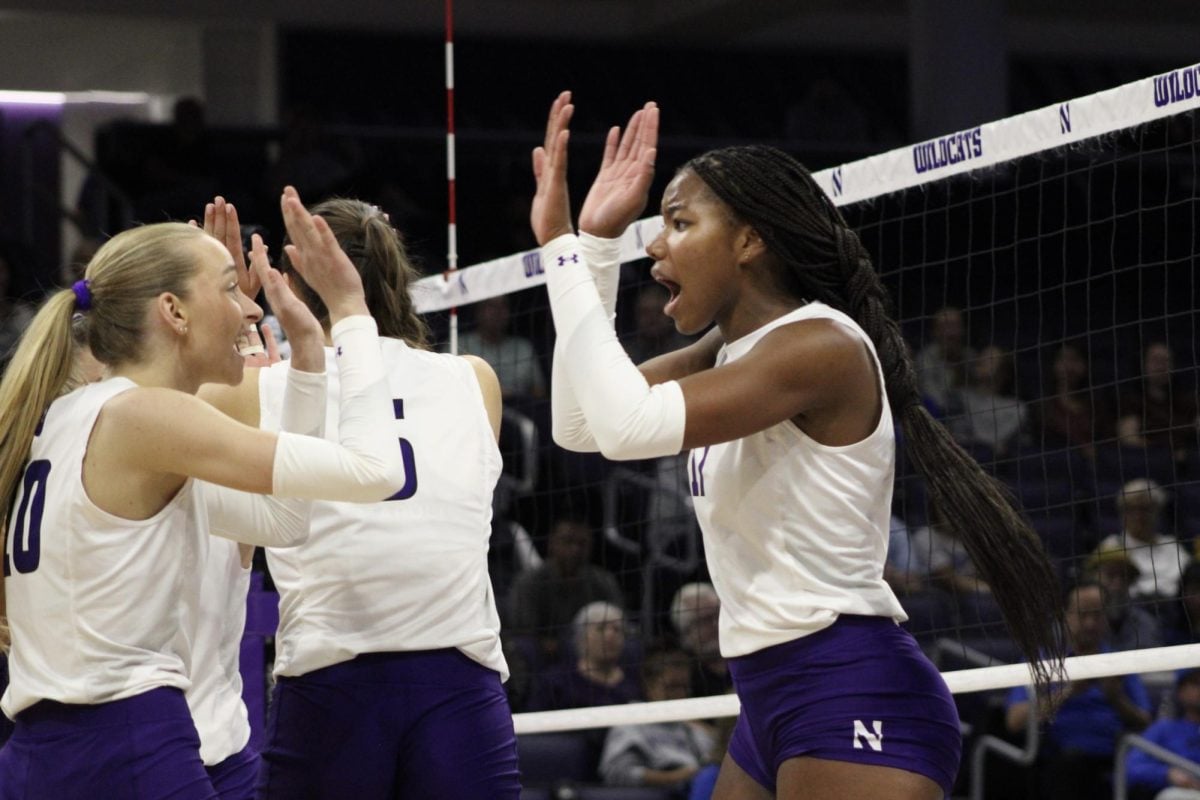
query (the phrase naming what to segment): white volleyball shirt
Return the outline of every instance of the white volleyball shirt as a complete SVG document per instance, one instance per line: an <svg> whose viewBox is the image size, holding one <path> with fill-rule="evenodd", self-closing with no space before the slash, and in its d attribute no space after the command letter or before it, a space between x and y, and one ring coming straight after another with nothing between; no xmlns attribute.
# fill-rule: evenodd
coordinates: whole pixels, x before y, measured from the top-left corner
<svg viewBox="0 0 1200 800"><path fill-rule="evenodd" d="M825 446L811 439L790 420L737 440L690 451L689 476L694 506L703 535L710 574L721 601L719 632L721 654L727 657L740 656L817 632L833 623L839 614L886 616L902 622L907 617L882 575L887 547L894 472L895 446L891 411L884 391L880 419L874 431L863 440L847 446ZM873 343L851 317L815 301L795 310L722 347L717 356L717 366L743 358L769 331L800 320L831 319L849 328L869 347L882 388L883 377Z"/></svg>
<svg viewBox="0 0 1200 800"><path fill-rule="evenodd" d="M243 685L240 670L241 641L244 633L251 569L243 568L238 544L228 539L212 536L208 544L208 554L203 566L198 616L194 633L191 686L185 695L201 742L200 753L205 766L214 766L246 747L251 733L246 706L242 698ZM198 492L202 494L207 484L197 482Z"/></svg>
<svg viewBox="0 0 1200 800"><path fill-rule="evenodd" d="M507 679L507 667L500 647L498 614L487 569L493 492L501 471L501 459L473 368L461 357L412 349L397 339L380 339L397 418L394 428L379 434L396 438L406 460L407 483L392 500L369 504L314 501L309 540L296 548L268 548L268 561L280 598L280 625L276 640L275 675L297 676L368 653L455 648ZM260 371L261 426L265 429L278 429L288 365L284 362ZM327 349L328 401L325 437L337 440L339 380L331 349Z"/></svg>
<svg viewBox="0 0 1200 800"><path fill-rule="evenodd" d="M123 519L97 508L87 496L82 483L82 466L91 432L105 402L136 385L126 378L113 378L78 389L52 402L32 443L30 462L19 484L10 518L4 564L7 610L13 645L9 658L10 684L0 704L9 718L44 698L68 704L97 704L130 697L157 687L187 688L194 622L202 566L207 554L207 514L190 478L162 510L145 520Z"/></svg>

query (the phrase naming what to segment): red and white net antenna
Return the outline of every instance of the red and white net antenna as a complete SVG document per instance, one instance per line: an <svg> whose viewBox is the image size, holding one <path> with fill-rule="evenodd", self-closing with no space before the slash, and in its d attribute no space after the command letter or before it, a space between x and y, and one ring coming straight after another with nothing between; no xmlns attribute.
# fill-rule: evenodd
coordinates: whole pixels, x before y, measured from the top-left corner
<svg viewBox="0 0 1200 800"><path fill-rule="evenodd" d="M447 281L453 280L458 261L456 210L456 152L454 102L453 12L453 0L445 0L445 70L447 113L447 169L448 191L448 238L447 267L442 277ZM458 354L458 318L457 307L451 307L449 314L449 353Z"/></svg>

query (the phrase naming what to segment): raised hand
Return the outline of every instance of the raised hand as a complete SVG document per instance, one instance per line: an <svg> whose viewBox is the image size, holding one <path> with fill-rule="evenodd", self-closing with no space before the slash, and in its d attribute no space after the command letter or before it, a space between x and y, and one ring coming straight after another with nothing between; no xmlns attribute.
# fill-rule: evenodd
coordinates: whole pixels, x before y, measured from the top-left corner
<svg viewBox="0 0 1200 800"><path fill-rule="evenodd" d="M286 277L273 268L268 261L267 249L259 235L252 235L251 267L262 286L272 310L278 319L292 346L292 362L297 369L310 372L318 372L324 370L324 333L319 322L305 303L293 293ZM279 360L274 335L269 326L263 325L263 331L268 353L267 363L256 366L266 366Z"/></svg>
<svg viewBox="0 0 1200 800"><path fill-rule="evenodd" d="M281 201L284 220L290 242L285 248L293 266L304 280L318 295L329 310L331 323L335 323L343 317L369 314L360 275L353 264L341 249L329 226L321 217L310 214L302 203L295 189L289 186L284 189Z"/></svg>
<svg viewBox="0 0 1200 800"><path fill-rule="evenodd" d="M221 242L231 254L238 275L239 287L243 293L252 299L256 297L261 287L258 277L248 268L242 241L240 223L235 206L225 201L223 197L217 195L212 203L206 204L202 229Z"/></svg>
<svg viewBox="0 0 1200 800"><path fill-rule="evenodd" d="M531 208L531 225L538 244L543 245L561 235L573 232L567 186L567 148L569 137L569 124L574 108L570 101L571 95L569 91L564 91L553 102L548 118L543 145L534 149L532 154L533 170L536 181L536 191Z"/></svg>
<svg viewBox="0 0 1200 800"><path fill-rule="evenodd" d="M265 368L282 360L276 338L272 327L264 323L261 327L261 334L253 327L248 329L247 333L253 345L256 338L263 348L263 352L257 352L244 356L244 365L248 368Z"/></svg>
<svg viewBox="0 0 1200 800"><path fill-rule="evenodd" d="M641 214L646 205L654 171L659 122L659 110L655 102L647 102L644 107L633 114L623 135L616 125L608 132L601 166L583 205L579 219L579 230L604 238L617 238Z"/></svg>

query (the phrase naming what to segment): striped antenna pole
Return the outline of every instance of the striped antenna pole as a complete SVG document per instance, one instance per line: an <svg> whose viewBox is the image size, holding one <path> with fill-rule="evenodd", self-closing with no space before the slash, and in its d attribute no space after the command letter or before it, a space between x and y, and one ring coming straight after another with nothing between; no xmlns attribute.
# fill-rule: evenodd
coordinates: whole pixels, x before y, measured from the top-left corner
<svg viewBox="0 0 1200 800"><path fill-rule="evenodd" d="M453 0L445 0L445 70L447 117L447 170L448 192L448 239L447 266L442 278L446 281L452 280L457 268L458 259L456 213L456 150L454 104L453 10ZM450 309L449 322L449 352L454 354L458 353L458 315L456 306Z"/></svg>

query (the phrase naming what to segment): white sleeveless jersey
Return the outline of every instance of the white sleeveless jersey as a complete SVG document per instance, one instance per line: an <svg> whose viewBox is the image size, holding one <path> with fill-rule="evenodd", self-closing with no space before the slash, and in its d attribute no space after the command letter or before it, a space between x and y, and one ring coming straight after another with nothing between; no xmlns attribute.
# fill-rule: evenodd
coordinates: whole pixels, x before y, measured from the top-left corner
<svg viewBox="0 0 1200 800"><path fill-rule="evenodd" d="M413 349L396 339L380 338L397 420L394 428L379 434L396 438L404 457L408 481L392 500L369 504L314 501L310 537L301 547L268 549L268 562L280 596L280 626L276 641L275 675L297 676L368 653L454 648L508 678L499 638L499 621L487 568L493 492L501 471L501 459L473 368L461 357ZM288 364L281 363L260 373L262 428L278 429ZM327 350L328 402L325 436L337 440L339 376L331 350Z"/></svg>
<svg viewBox="0 0 1200 800"><path fill-rule="evenodd" d="M51 403L32 445L30 461L15 495L4 561L7 608L13 644L9 659L10 681L1 706L10 718L42 699L74 704L97 704L130 697L157 687L187 688L201 567L207 554L207 514L190 478L164 508L146 520L125 520L101 510L86 496L82 481L82 464L92 429L103 405L114 396L136 386L126 378L114 378L83 387Z"/></svg>
<svg viewBox="0 0 1200 800"><path fill-rule="evenodd" d="M744 655L816 632L832 624L839 614L886 616L903 622L905 613L883 577L893 488L895 448L891 411L884 392L881 417L875 431L858 443L836 447L818 444L788 420L744 438L690 451L689 474L695 510L702 530L709 569L721 602L719 633L721 652L727 657ZM717 355L717 366L742 358L770 331L793 322L822 318L833 320L853 330L870 349L882 387L883 378L873 344L863 330L848 316L820 303L810 303L724 346Z"/></svg>
<svg viewBox="0 0 1200 800"><path fill-rule="evenodd" d="M191 686L185 695L201 742L200 753L205 766L213 766L241 751L248 742L251 733L246 706L242 698L242 678L239 670L241 646L246 617L246 604L251 571L242 567L238 543L214 536L209 539L208 555L203 568L198 617L194 633ZM197 489L201 494L207 485L197 481Z"/></svg>

